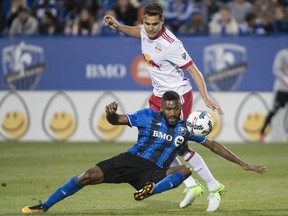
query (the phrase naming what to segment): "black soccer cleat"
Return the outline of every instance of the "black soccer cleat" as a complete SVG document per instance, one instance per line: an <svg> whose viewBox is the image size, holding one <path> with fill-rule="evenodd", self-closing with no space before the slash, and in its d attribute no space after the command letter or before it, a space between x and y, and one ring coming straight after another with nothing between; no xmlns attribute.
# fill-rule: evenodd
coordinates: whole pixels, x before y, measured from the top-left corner
<svg viewBox="0 0 288 216"><path fill-rule="evenodd" d="M24 214L37 213L42 213L47 211L45 210L43 204L39 204L37 205L31 206L27 206L22 209L22 213Z"/></svg>
<svg viewBox="0 0 288 216"><path fill-rule="evenodd" d="M134 199L137 201L141 201L153 195L153 193L155 185L153 182L148 182L143 188L139 190L134 193Z"/></svg>

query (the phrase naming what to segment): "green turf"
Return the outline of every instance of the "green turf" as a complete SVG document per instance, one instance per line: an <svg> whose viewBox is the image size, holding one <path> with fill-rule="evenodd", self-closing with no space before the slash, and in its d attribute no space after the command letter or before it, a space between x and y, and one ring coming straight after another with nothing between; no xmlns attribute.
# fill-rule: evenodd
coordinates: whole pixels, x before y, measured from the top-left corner
<svg viewBox="0 0 288 216"><path fill-rule="evenodd" d="M184 184L175 189L149 198L140 202L134 201L133 196L134 189L125 184L118 185L110 184L105 184L94 186L88 186L73 196L67 198L50 209L45 215L133 215L194 215L222 215L226 216L251 215L259 216L264 215L279 216L288 215L288 168L288 144L278 143L272 144L247 143L249 144L229 144L225 145L240 157L248 162L259 164L263 163L269 171L263 175L245 171L238 166L227 161L204 148L196 144L192 147L201 154L215 176L228 190L218 211L213 213L206 213L208 190L191 206L185 209L178 209L179 202L184 198L183 190ZM91 167L95 163L126 150L132 143L82 143L56 142L52 143L20 142L0 142L0 215L21 215L21 208L27 205L35 204L40 200L45 201L50 194L72 176L80 173ZM203 184L200 179L196 177Z"/></svg>

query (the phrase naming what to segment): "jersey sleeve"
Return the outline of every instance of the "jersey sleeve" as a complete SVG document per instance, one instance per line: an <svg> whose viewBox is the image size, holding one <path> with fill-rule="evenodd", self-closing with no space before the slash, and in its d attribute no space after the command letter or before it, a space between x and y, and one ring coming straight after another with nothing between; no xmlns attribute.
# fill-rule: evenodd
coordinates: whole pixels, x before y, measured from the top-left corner
<svg viewBox="0 0 288 216"><path fill-rule="evenodd" d="M176 41L172 43L171 43L168 49L167 54L167 60L178 66L179 68L184 69L193 64L193 62L187 51L185 49L183 45L180 41Z"/></svg>
<svg viewBox="0 0 288 216"><path fill-rule="evenodd" d="M129 122L131 126L139 127L143 127L143 126L147 125L147 121L152 118L149 117L151 116L153 111L150 109L143 109L131 114L126 114L126 115L128 118Z"/></svg>
<svg viewBox="0 0 288 216"><path fill-rule="evenodd" d="M191 135L193 134L189 134L189 139L188 137L189 141L193 141L202 144L200 143L206 142L204 141L208 138L205 136L198 137Z"/></svg>

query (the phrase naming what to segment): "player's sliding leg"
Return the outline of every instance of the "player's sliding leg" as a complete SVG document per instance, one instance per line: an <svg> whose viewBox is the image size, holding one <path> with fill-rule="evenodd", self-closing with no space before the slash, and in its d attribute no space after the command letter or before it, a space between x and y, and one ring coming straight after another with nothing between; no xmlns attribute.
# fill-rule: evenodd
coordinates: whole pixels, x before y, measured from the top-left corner
<svg viewBox="0 0 288 216"><path fill-rule="evenodd" d="M225 190L225 186L219 183L214 177L211 173L201 156L197 153L192 150L193 149L188 148L187 150L182 156L185 161L190 164L192 168L199 177L206 183L209 190L208 202L208 206L207 211L214 211L218 209L221 203L221 198L224 194ZM193 188L190 188L189 182L184 181L184 182L187 188L186 187L187 192L186 196L182 202L180 203L180 207L185 207L191 204L195 199L193 200L192 192ZM220 193L218 192L221 191Z"/></svg>
<svg viewBox="0 0 288 216"><path fill-rule="evenodd" d="M22 209L22 213L34 213L45 212L56 203L71 195L72 195L81 189L83 187L78 183L77 178L77 176L75 176L70 179L61 187L56 190L43 204L39 204L34 206L29 206L25 207Z"/></svg>

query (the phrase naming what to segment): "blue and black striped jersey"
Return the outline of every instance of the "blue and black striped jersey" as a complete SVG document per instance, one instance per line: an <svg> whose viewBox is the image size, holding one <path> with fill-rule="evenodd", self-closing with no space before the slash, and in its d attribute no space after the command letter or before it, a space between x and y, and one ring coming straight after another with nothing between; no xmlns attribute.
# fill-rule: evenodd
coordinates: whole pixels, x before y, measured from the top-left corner
<svg viewBox="0 0 288 216"><path fill-rule="evenodd" d="M138 139L136 144L127 151L141 157L149 160L157 164L160 168L165 168L169 167L177 155L179 151L188 140L193 141L200 143L204 142L206 139L206 137L196 137L189 133L186 127L186 122L180 119L175 127L169 127L166 122L164 118L161 116L161 112L157 112L152 109L149 108L140 110L133 114L127 114L129 121L131 126L134 126L138 128Z"/></svg>

